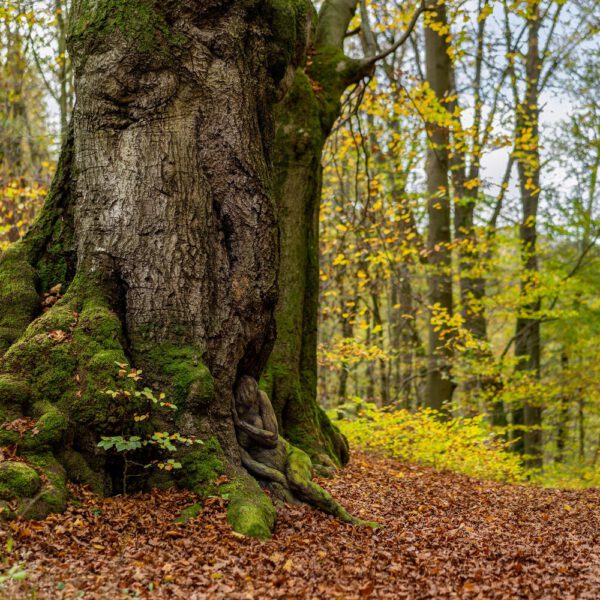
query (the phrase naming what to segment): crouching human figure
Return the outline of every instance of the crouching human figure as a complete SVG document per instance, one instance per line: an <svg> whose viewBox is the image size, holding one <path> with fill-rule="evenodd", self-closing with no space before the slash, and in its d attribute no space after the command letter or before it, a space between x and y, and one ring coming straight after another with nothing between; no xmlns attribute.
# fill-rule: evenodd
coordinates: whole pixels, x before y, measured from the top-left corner
<svg viewBox="0 0 600 600"><path fill-rule="evenodd" d="M308 455L300 449L294 446L279 435L276 416L268 396L259 388L255 379L246 375L241 377L237 385L234 396L233 416L243 465L250 473L264 484L280 499L292 503L301 501L314 506L349 523L362 524L363 522L353 517L327 492L312 481L312 464Z"/></svg>

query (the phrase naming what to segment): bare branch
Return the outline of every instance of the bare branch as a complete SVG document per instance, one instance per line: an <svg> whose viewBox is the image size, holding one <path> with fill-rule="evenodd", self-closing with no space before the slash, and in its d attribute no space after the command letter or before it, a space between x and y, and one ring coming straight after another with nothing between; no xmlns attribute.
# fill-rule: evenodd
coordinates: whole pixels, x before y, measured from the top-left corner
<svg viewBox="0 0 600 600"><path fill-rule="evenodd" d="M498 220L502 209L504 200L511 176L514 160L513 152L511 151L507 164L502 183L501 183L499 195L498 195L493 213L488 224L488 232L493 235L496 229Z"/></svg>
<svg viewBox="0 0 600 600"><path fill-rule="evenodd" d="M407 41L415 27L421 14L435 9L429 7L425 7L424 3L421 3L408 25L406 30L402 36L390 47L374 56L365 58L361 62L361 66L363 69L367 69L371 67L381 60L393 53Z"/></svg>

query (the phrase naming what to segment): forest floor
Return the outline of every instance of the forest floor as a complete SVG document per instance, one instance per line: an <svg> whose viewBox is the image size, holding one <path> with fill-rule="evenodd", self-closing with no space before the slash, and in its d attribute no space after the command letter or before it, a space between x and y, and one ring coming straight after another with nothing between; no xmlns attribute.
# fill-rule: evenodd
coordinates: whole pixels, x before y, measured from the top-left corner
<svg viewBox="0 0 600 600"><path fill-rule="evenodd" d="M247 598L394 598L600 598L600 490L550 490L486 482L356 452L350 465L333 480L320 482L358 516L380 522L383 528L352 527L305 506L289 506L280 510L276 532L271 540L263 542L234 534L226 522L226 501L220 498L208 498L200 515L184 524L173 523L183 508L196 500L190 492L170 491L100 500L81 488L72 488L78 500L64 515L54 515L41 522L14 522L0 526L0 548L3 554L10 537L15 541L5 564L24 563L27 579L9 582L0 589L0 598L29 599L209 598L238 599Z"/></svg>

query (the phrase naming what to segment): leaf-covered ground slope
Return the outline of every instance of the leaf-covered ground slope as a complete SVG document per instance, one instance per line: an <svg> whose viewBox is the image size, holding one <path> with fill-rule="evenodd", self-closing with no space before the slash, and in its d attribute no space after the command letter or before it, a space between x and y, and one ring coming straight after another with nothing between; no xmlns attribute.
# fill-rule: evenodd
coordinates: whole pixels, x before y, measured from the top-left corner
<svg viewBox="0 0 600 600"><path fill-rule="evenodd" d="M515 598L600 598L600 490L552 490L502 485L356 453L350 465L334 481L320 481L358 516L379 521L383 529L355 528L305 506L290 506L280 511L276 533L270 541L262 542L233 534L227 523L223 498L208 498L201 513L184 524L173 523L183 508L196 500L189 492L173 491L99 500L81 488L72 488L81 502L62 515L55 515L41 522L17 522L2 525L0 537L3 550L9 537L15 541L7 563L25 562L28 578L23 582L13 582L3 588L5 598L28 598L37 589L37 598L228 598Z"/></svg>

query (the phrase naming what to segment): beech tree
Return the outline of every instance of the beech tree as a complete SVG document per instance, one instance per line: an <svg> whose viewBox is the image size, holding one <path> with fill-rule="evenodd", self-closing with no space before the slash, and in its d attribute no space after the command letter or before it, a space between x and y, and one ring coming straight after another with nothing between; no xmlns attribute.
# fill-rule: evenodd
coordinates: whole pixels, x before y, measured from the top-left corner
<svg viewBox="0 0 600 600"><path fill-rule="evenodd" d="M39 516L64 508L67 478L88 483L98 492L119 492L121 463L97 447L99 436L119 433L134 408L133 394L105 394L117 386L116 363L143 370L144 380L169 392L178 409L173 421L181 435L205 441L182 452L179 482L194 489L207 483L226 470L232 479L229 515L234 527L246 533L264 534L273 525L274 513L271 503L241 466L232 416L233 389L240 376L260 377L275 337L274 309L277 298L278 244L277 220L272 191L273 106L287 91L294 68L305 60L311 8L305 0L247 2L211 0L158 3L75 0L71 10L68 42L75 75L76 105L53 185L40 217L23 240L3 253L0 267L0 399L4 421L24 420L23 431L1 430L2 446L12 445L46 476L42 491L23 508L28 516ZM53 307L42 313L41 298ZM144 476L150 486L161 482Z"/></svg>
<svg viewBox="0 0 600 600"><path fill-rule="evenodd" d="M275 193L278 206L282 242L280 261L280 295L276 310L277 338L265 377L266 387L287 437L302 447L318 462L326 466L343 464L349 459L347 442L332 426L316 400L317 360L317 315L319 280L318 224L321 189L321 158L325 142L338 115L340 99L346 88L366 73L360 61L348 59L343 52L344 37L357 5L357 0L329 0L323 4L312 31L314 42L309 63L295 71L292 87L276 111L277 132L275 158Z"/></svg>
<svg viewBox="0 0 600 600"><path fill-rule="evenodd" d="M428 147L426 168L427 176L428 210L429 221L427 241L432 272L429 278L429 297L433 312L438 311L442 314L452 315L453 307L450 243L451 239L451 210L449 184L449 161L448 157L449 131L447 127L428 123L428 136L431 142ZM437 9L430 24L425 27L426 78L436 96L441 102L449 94L451 87L452 62L449 53L449 31L445 8L442 4ZM429 332L429 366L427 376L426 400L429 406L439 410L452 399L453 387L449 366L451 357L444 337L432 319ZM433 8L435 3L429 2Z"/></svg>

